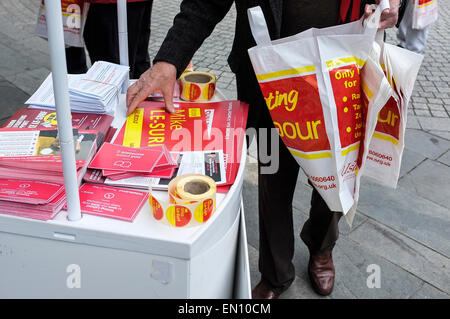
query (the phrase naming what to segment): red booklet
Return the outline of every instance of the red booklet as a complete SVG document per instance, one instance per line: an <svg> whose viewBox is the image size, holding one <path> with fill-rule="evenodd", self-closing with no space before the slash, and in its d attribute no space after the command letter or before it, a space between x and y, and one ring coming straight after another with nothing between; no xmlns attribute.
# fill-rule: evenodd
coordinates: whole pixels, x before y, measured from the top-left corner
<svg viewBox="0 0 450 319"><path fill-rule="evenodd" d="M22 128L57 128L57 119L56 112L53 110L34 108L21 108L5 122L1 127ZM72 126L81 130L94 130L99 133L98 142L100 144L104 141L110 141L111 137L110 134L114 134L115 130L111 130L110 126L113 120L112 116L104 114L86 113L78 113L75 112L71 113L72 121Z"/></svg>
<svg viewBox="0 0 450 319"><path fill-rule="evenodd" d="M19 169L28 169L54 171L62 172L62 162L61 147L58 136L57 128L41 129L0 128L0 165L7 167L16 167ZM96 148L97 131L78 130L74 129L74 144L77 169L83 167L95 150Z"/></svg>
<svg viewBox="0 0 450 319"><path fill-rule="evenodd" d="M60 184L38 181L22 180L0 179L0 200L34 204L45 204L50 202L64 190L64 186Z"/></svg>
<svg viewBox="0 0 450 319"><path fill-rule="evenodd" d="M127 178L136 177L148 177L164 179L169 179L173 177L175 173L176 168L169 168L165 169L155 169L150 173L140 173L126 172L105 176L112 180L119 180Z"/></svg>
<svg viewBox="0 0 450 319"><path fill-rule="evenodd" d="M169 171L171 171L178 166L177 161L179 154L171 154L164 145L159 146L154 146L149 148L153 150L157 150L160 148L162 155L158 161L155 165L151 173L143 173L147 175L150 175L154 173L159 173L164 172L159 175L167 175ZM103 169L102 172L103 176L112 177L110 176L128 175L126 176L135 175L142 175L142 173L135 173L127 171L128 172L113 170ZM140 149L145 149L144 147ZM121 177L124 178L126 177ZM115 178L118 179L120 178Z"/></svg>
<svg viewBox="0 0 450 319"><path fill-rule="evenodd" d="M132 222L137 214L145 203L148 198L148 192L133 190L129 189L90 184L83 184L79 190L81 209L82 213L96 215L125 221Z"/></svg>
<svg viewBox="0 0 450 319"><path fill-rule="evenodd" d="M65 192L62 192L57 196L50 202L46 204L32 204L4 201L0 200L0 214L5 214L10 215L41 220L49 220L53 218L56 214L60 212L66 201Z"/></svg>
<svg viewBox="0 0 450 319"><path fill-rule="evenodd" d="M114 144L104 143L99 150L89 165L89 168L117 171L134 172L140 172L151 173L156 164L160 159L163 154L160 147L154 148L134 148L122 146Z"/></svg>
<svg viewBox="0 0 450 319"><path fill-rule="evenodd" d="M139 106L127 119L113 143L133 147L146 147L154 145L165 145L171 152L184 151L219 150L223 150L225 159L226 183L230 185L234 182L240 162L245 133L248 110L248 105L239 101L229 101L202 103L177 102L176 112L172 114L165 112L164 103L152 101L144 101Z"/></svg>

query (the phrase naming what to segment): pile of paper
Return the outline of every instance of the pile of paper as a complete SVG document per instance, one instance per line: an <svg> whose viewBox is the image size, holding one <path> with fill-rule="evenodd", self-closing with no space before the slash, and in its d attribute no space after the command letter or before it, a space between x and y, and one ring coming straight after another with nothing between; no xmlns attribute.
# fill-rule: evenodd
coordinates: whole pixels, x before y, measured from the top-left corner
<svg viewBox="0 0 450 319"><path fill-rule="evenodd" d="M42 220L47 220L51 219L61 210L65 203L66 199L63 185L54 183L26 180L18 180L0 179L0 214L5 214Z"/></svg>
<svg viewBox="0 0 450 319"><path fill-rule="evenodd" d="M129 178L141 177L150 178L165 178L169 179L173 177L177 168L177 164L178 154L171 154L164 145L160 145L149 147L135 148L122 146L108 143L104 143L95 156L89 165L89 169L101 170L101 175L116 181Z"/></svg>
<svg viewBox="0 0 450 319"><path fill-rule="evenodd" d="M148 191L141 191L112 187L106 187L102 185L83 184L79 190L80 198L80 206L82 214L88 214L131 222L132 222L147 200L148 198Z"/></svg>
<svg viewBox="0 0 450 319"><path fill-rule="evenodd" d="M32 129L41 128L57 128L57 116L54 110L35 108L21 108L5 122L1 127L8 128L28 128ZM98 133L97 140L98 147L104 142L108 142L111 141L117 129L111 126L114 117L106 114L80 113L73 112L71 115L72 123L72 128L80 130L93 130Z"/></svg>
<svg viewBox="0 0 450 319"><path fill-rule="evenodd" d="M68 75L68 83L71 112L103 113L112 114L118 105L119 93L124 83L128 78L129 67L102 61L98 61L93 64L86 74L74 75ZM49 75L37 90L25 103L38 108L55 109L55 103L52 79L52 74Z"/></svg>
<svg viewBox="0 0 450 319"><path fill-rule="evenodd" d="M146 147L163 143L171 153L178 153L178 167L173 176L179 176L185 174L201 174L211 177L216 183L218 191L226 191L233 185L239 168L245 136L245 127L247 119L248 105L239 101L230 101L199 103L177 102L175 106L175 112L171 114L166 113L164 109L164 103L146 100L140 104L133 114L128 117L139 120L126 121L112 143L119 145L137 147ZM115 180L109 176L105 177L94 171L88 171L84 180L94 183L103 183L108 185L145 188L150 184L152 189L167 190L170 179L158 178L133 177L125 179ZM183 132L180 134L173 134L177 132Z"/></svg>
<svg viewBox="0 0 450 319"><path fill-rule="evenodd" d="M38 128L34 129L0 128L0 178L11 179L21 179L43 181L61 184L64 183L62 168L62 161L61 148L58 136L58 132L56 128ZM95 154L97 147L97 131L78 130L74 129L74 143L77 174L80 183L89 162Z"/></svg>

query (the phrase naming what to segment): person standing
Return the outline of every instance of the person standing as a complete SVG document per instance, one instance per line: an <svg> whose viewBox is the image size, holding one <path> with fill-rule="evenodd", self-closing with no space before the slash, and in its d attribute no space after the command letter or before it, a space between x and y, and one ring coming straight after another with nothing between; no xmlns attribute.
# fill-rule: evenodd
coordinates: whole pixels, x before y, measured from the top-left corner
<svg viewBox="0 0 450 319"><path fill-rule="evenodd" d="M117 0L89 0L91 3L88 14L84 31L84 39L91 63L101 60L114 63L120 63L118 36L117 7ZM127 11L128 43L130 74L130 78L135 79L137 78L150 67L150 59L148 51L151 23L151 16L153 0L127 0Z"/></svg>
<svg viewBox="0 0 450 319"><path fill-rule="evenodd" d="M397 36L399 42L398 46L420 54L421 54L425 51L427 38L431 24L427 26L423 29L413 29L413 20L414 0L407 0L404 14L398 27Z"/></svg>
<svg viewBox="0 0 450 319"><path fill-rule="evenodd" d="M204 40L210 35L214 28L225 16L234 2L237 10L235 36L228 62L236 77L238 99L249 104L249 111L247 127L254 127L258 133L261 129L270 129L274 126L251 64L247 50L255 45L248 21L247 9L256 6L262 7L272 40L298 33L312 27L325 27L338 24L340 9L338 0L183 0L180 9L155 58L153 67L143 73L139 80L129 88L127 95L128 115L151 93L159 90L163 94L167 112L174 112L172 99L174 84ZM294 237L292 204L299 168L296 161L278 136L279 142L279 168L274 174L263 174L261 169L268 164L258 161L259 228L260 235L259 256L259 269L261 273L261 281L252 291L253 298L275 299L291 285L295 277L295 270L292 261L294 250ZM310 215L301 232L301 237L309 249L310 255L308 271L313 289L321 295L329 295L333 289L335 272L332 257L332 250L338 237L338 222L343 213L330 211L319 193L313 188ZM391 0L391 9L383 11L381 28L394 27L397 17L398 0ZM271 134L266 134L267 139L257 136L257 142L270 144Z"/></svg>
<svg viewBox="0 0 450 319"><path fill-rule="evenodd" d="M83 38L92 64L97 61L105 61L120 64L118 32L117 9L117 0L87 0L90 4L84 29ZM150 67L150 58L148 50L151 28L151 16L153 0L127 0L128 55L131 79L136 79ZM82 47L66 47L66 54L68 73L77 74L87 72L87 67L85 49Z"/></svg>

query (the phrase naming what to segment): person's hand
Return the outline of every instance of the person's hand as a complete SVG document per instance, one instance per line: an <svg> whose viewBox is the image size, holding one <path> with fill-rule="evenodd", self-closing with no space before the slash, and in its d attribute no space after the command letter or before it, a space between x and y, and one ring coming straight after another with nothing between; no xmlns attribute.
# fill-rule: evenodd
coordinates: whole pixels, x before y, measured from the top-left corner
<svg viewBox="0 0 450 319"><path fill-rule="evenodd" d="M172 64L165 62L158 62L140 76L139 80L128 88L126 101L127 103L127 115L131 114L141 102L147 98L151 94L157 92L161 92L164 98L166 111L170 113L174 113L173 98L173 92L176 79L176 67Z"/></svg>
<svg viewBox="0 0 450 319"><path fill-rule="evenodd" d="M389 9L385 9L381 14L379 29L381 30L383 29L387 29L395 26L397 22L398 18L398 13L400 4L400 0L389 0L390 7ZM364 19L368 18L372 13L371 7L370 5L366 5L364 15ZM376 3L378 4L382 1L380 0L376 0Z"/></svg>

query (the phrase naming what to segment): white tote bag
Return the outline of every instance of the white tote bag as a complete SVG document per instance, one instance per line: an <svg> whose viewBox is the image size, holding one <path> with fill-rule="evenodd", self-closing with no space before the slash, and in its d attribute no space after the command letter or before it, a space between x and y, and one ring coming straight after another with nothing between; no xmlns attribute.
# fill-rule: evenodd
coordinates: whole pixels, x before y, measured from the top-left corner
<svg viewBox="0 0 450 319"><path fill-rule="evenodd" d="M438 20L438 0L407 0L409 1L413 1L414 9L413 7L412 29L423 29Z"/></svg>
<svg viewBox="0 0 450 319"><path fill-rule="evenodd" d="M358 163L359 152L363 135L365 118L361 103L360 72L370 53L379 24L381 12L390 5L384 0L366 21L361 20L346 24L322 29L313 28L293 36L271 42L262 10L258 7L249 9L249 22L257 45L248 51L256 75L274 123L283 141L331 210L347 213L355 203L355 183L359 168Z"/></svg>
<svg viewBox="0 0 450 319"><path fill-rule="evenodd" d="M62 15L64 35L64 39L66 46L80 47L84 47L83 32L89 7L89 3L84 0L61 0ZM36 26L35 32L39 37L48 38L47 31L46 10L44 0L42 0L38 16L38 20Z"/></svg>
<svg viewBox="0 0 450 319"><path fill-rule="evenodd" d="M376 125L368 150L366 161L366 166L363 174L370 177L383 185L393 188L397 187L404 146L404 138L407 120L407 109L423 56L408 50L386 43L383 46L380 58L380 63L385 75L385 80L383 80L383 86L389 85L390 89L390 94L387 101L378 114Z"/></svg>

